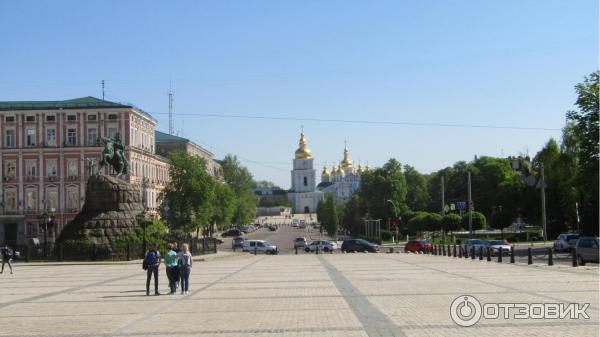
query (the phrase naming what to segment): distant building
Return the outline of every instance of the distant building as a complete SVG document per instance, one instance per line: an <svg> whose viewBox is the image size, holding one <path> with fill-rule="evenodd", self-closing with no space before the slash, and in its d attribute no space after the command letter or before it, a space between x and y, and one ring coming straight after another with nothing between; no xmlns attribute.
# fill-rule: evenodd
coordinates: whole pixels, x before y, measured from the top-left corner
<svg viewBox="0 0 600 337"><path fill-rule="evenodd" d="M316 173L313 167L313 158L310 150L307 146L307 141L302 131L299 142L299 147L295 153L295 159L293 159L293 169L291 172L291 189L288 194L288 198L292 204L293 209L295 213L315 213L317 207L318 201L323 199L323 192L316 190Z"/></svg>
<svg viewBox="0 0 600 337"><path fill-rule="evenodd" d="M157 196L168 180L168 168L165 158L155 154L155 127L157 122L151 115L131 105L111 102L91 97L85 97L62 101L0 101L0 243L22 244L33 238L40 240L44 237L38 219L45 213L54 217L55 230L51 232L50 239L59 233L67 222L73 219L83 205L90 162L96 167L103 148L100 141L101 137L115 138L118 132L121 136L130 168L130 174L122 178L140 186L146 208L152 212L157 206ZM110 173L111 168L105 167L103 173Z"/></svg>
<svg viewBox="0 0 600 337"><path fill-rule="evenodd" d="M213 153L188 139L172 135L158 131L155 131L156 153L166 158L170 152L176 150L184 151L192 155L195 155L206 160L208 173L221 180L223 176L220 164L213 158Z"/></svg>
<svg viewBox="0 0 600 337"><path fill-rule="evenodd" d="M331 172L328 171L327 167L324 167L321 176L321 183L316 187L325 193L329 193L334 195L337 201L347 200L360 187L361 177L364 171L369 169L368 165L364 170L359 163L357 168L353 167L353 164L349 157L349 151L347 145L345 145L343 153L343 159L337 167L334 165Z"/></svg>
<svg viewBox="0 0 600 337"><path fill-rule="evenodd" d="M516 156L510 156L507 158L512 169L519 172L523 175L527 176L531 174L532 170L532 164L529 156L524 157L522 156L514 157Z"/></svg>

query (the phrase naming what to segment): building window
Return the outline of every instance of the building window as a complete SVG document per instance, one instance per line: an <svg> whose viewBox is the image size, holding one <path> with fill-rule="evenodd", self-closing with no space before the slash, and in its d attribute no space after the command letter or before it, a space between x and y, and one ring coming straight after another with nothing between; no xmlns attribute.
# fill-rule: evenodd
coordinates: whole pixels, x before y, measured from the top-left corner
<svg viewBox="0 0 600 337"><path fill-rule="evenodd" d="M5 206L7 210L16 210L17 208L17 193L16 189L12 188L11 189L7 189L5 195Z"/></svg>
<svg viewBox="0 0 600 337"><path fill-rule="evenodd" d="M115 127L109 127L108 130L108 137L111 138L116 138L117 130L117 128Z"/></svg>
<svg viewBox="0 0 600 337"><path fill-rule="evenodd" d="M49 122L54 122L56 118L55 115L47 115L46 117L46 121Z"/></svg>
<svg viewBox="0 0 600 337"><path fill-rule="evenodd" d="M307 186L308 184L307 177L303 177L303 182L304 186Z"/></svg>
<svg viewBox="0 0 600 337"><path fill-rule="evenodd" d="M47 176L50 177L56 177L57 175L57 162L55 159L51 159L46 161L47 171Z"/></svg>
<svg viewBox="0 0 600 337"><path fill-rule="evenodd" d="M5 177L10 178L15 178L16 174L16 160L6 160L5 163L5 169L4 173Z"/></svg>
<svg viewBox="0 0 600 337"><path fill-rule="evenodd" d="M95 145L98 139L97 132L96 128L88 128L88 145Z"/></svg>
<svg viewBox="0 0 600 337"><path fill-rule="evenodd" d="M26 122L35 122L35 116L26 116Z"/></svg>
<svg viewBox="0 0 600 337"><path fill-rule="evenodd" d="M54 128L47 128L46 131L46 145L49 146L56 146L56 129Z"/></svg>
<svg viewBox="0 0 600 337"><path fill-rule="evenodd" d="M95 114L88 114L87 116L87 120L90 121L96 121L97 119L97 115Z"/></svg>
<svg viewBox="0 0 600 337"><path fill-rule="evenodd" d="M67 115L67 121L75 121L77 120L77 116L73 114L71 115Z"/></svg>
<svg viewBox="0 0 600 337"><path fill-rule="evenodd" d="M79 191L77 186L71 186L67 187L67 196L66 205L69 210L78 210L80 205L79 204Z"/></svg>
<svg viewBox="0 0 600 337"><path fill-rule="evenodd" d="M67 145L71 146L75 146L76 144L76 129L74 128L71 128L67 129Z"/></svg>
<svg viewBox="0 0 600 337"><path fill-rule="evenodd" d="M5 122L15 122L15 116L6 116L5 118Z"/></svg>
<svg viewBox="0 0 600 337"><path fill-rule="evenodd" d="M15 141L16 139L15 134L15 130L13 129L9 129L5 130L5 132L6 137L5 138L5 147L10 148L14 148L15 146Z"/></svg>
<svg viewBox="0 0 600 337"><path fill-rule="evenodd" d="M36 144L36 130L34 129L27 129L26 132L26 146L31 147L35 146Z"/></svg>
<svg viewBox="0 0 600 337"><path fill-rule="evenodd" d="M46 189L46 202L45 207L46 205L46 210L51 211L55 211L58 207L58 192L56 187L52 186Z"/></svg>
<svg viewBox="0 0 600 337"><path fill-rule="evenodd" d="M117 120L118 116L117 118L117 114L109 114L108 117L109 120Z"/></svg>
<svg viewBox="0 0 600 337"><path fill-rule="evenodd" d="M35 160L27 160L26 163L27 177L30 178L34 178L36 175L37 177L37 161Z"/></svg>
<svg viewBox="0 0 600 337"><path fill-rule="evenodd" d="M67 162L67 173L69 177L76 177L78 172L77 167L77 159L68 159Z"/></svg>
<svg viewBox="0 0 600 337"><path fill-rule="evenodd" d="M36 210L37 208L37 193L36 189L32 188L28 188L26 192L26 204L25 206L28 211Z"/></svg>

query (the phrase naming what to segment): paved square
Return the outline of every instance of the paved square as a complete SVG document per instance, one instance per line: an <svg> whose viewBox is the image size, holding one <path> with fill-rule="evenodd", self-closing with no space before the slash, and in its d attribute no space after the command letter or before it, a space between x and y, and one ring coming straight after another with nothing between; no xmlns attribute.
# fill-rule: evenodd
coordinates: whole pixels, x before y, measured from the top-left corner
<svg viewBox="0 0 600 337"><path fill-rule="evenodd" d="M141 263L84 265L17 264L13 275L5 273L0 275L0 336L338 336L342 337L363 336L598 336L599 310L598 267L552 267L500 264L476 260L409 254L356 254L255 256L244 254L236 254L194 264L189 295L145 296L145 273L141 268ZM472 295L482 303L591 303L587 312L591 319L569 320L530 319L518 320L481 320L469 329L456 325L450 318L450 304L459 295ZM161 291L167 293L166 276L161 268Z"/></svg>

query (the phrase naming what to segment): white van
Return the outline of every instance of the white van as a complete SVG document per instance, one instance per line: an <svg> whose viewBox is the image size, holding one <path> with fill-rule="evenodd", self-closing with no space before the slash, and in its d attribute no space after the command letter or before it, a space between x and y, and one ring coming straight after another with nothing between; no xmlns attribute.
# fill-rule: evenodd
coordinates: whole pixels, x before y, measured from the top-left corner
<svg viewBox="0 0 600 337"><path fill-rule="evenodd" d="M255 253L253 252L268 254L274 254L272 255L278 254L278 248L267 241L263 240L245 240L243 244L243 251L246 252Z"/></svg>

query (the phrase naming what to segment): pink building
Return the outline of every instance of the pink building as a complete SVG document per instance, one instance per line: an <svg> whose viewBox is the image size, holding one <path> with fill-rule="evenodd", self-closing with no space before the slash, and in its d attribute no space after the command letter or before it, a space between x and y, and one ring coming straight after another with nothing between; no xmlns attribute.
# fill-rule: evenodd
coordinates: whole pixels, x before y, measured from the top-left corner
<svg viewBox="0 0 600 337"><path fill-rule="evenodd" d="M39 218L45 213L52 216L56 225L56 232L49 232L50 241L78 213L83 204L90 163L96 168L102 150L101 137L115 137L119 132L123 141L130 166L130 174L124 178L140 186L147 207L152 213L158 205L157 198L168 179L167 159L155 154L155 128L157 121L147 113L133 106L110 102L91 97L85 97L63 101L14 101L0 102L0 243L23 244L36 237L42 243L44 238Z"/></svg>

